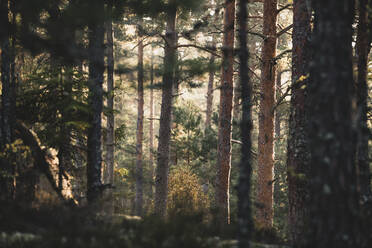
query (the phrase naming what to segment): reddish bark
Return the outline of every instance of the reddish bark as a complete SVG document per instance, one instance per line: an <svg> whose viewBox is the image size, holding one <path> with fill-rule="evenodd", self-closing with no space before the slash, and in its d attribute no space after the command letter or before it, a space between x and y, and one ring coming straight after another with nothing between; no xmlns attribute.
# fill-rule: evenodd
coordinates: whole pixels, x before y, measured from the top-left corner
<svg viewBox="0 0 372 248"><path fill-rule="evenodd" d="M273 157L274 139L274 113L273 109L275 102L275 72L276 72L274 59L276 55L276 48L277 40L276 33L277 11L277 0L264 0L264 23L263 34L268 38L264 40L262 52L261 88L261 94L259 120L258 154L258 176L257 201L260 206L257 210L257 217L256 219L260 227L265 228L271 228L273 223L273 167L274 161Z"/></svg>
<svg viewBox="0 0 372 248"><path fill-rule="evenodd" d="M218 212L218 221L221 226L230 222L229 193L229 187L231 163L231 138L232 114L233 92L233 61L234 39L235 7L235 0L225 0L224 30L223 52L222 69L222 76L220 94L219 117L218 148L217 146L217 173L216 196L216 200Z"/></svg>

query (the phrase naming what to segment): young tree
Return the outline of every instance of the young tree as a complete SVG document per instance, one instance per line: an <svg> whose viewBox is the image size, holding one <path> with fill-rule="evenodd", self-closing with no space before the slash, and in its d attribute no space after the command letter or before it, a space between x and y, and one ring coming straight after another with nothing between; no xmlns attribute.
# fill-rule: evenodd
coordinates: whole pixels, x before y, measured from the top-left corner
<svg viewBox="0 0 372 248"><path fill-rule="evenodd" d="M217 166L216 197L216 202L218 214L218 221L221 227L225 224L230 224L229 192L231 161L231 140L232 118L233 86L233 58L234 46L235 0L225 0L224 27L223 51L222 66L222 71L220 91L219 119L218 126Z"/></svg>
<svg viewBox="0 0 372 248"><path fill-rule="evenodd" d="M89 203L93 203L97 201L101 194L102 189L101 174L102 151L101 146L101 117L103 105L103 90L102 86L103 82L104 64L104 2L100 0L94 0L89 2L91 14L96 17L90 20L88 27L89 51L89 80L88 84L89 90L89 102L90 110L89 121L90 125L88 130L87 151L87 196Z"/></svg>
<svg viewBox="0 0 372 248"><path fill-rule="evenodd" d="M311 32L310 21L311 17L305 0L294 1L293 12L293 24L294 22L292 37L293 46L292 51L292 91L290 108L289 131L287 154L288 195L289 205L289 233L292 244L296 247L302 247L304 243L305 222L307 217L308 179L309 163L310 155L308 149L308 138L306 126L308 122L306 110L305 87L308 82L310 56L309 49L309 45Z"/></svg>
<svg viewBox="0 0 372 248"><path fill-rule="evenodd" d="M358 202L355 163L355 133L353 129L352 112L353 75L352 60L352 42L355 1L345 0L332 0L326 1L316 0L311 2L314 8L315 20L312 48L314 52L310 72L310 78L311 82L308 86L309 108L309 146L311 154L310 165L310 210L308 247L335 247L342 248L361 247L359 234L361 234Z"/></svg>
<svg viewBox="0 0 372 248"><path fill-rule="evenodd" d="M273 169L274 161L273 157L274 145L274 113L273 109L275 102L275 75L276 73L275 62L277 38L276 26L277 18L277 0L264 0L264 10L263 17L264 21L263 26L263 34L265 37L263 44L262 53L261 86L259 112L259 124L258 147L258 174L257 197L257 201L260 205L257 209L257 221L260 226L264 228L271 228L273 223Z"/></svg>
<svg viewBox="0 0 372 248"><path fill-rule="evenodd" d="M253 230L253 221L251 209L251 187L252 165L251 151L252 145L251 139L252 123L252 85L249 78L248 69L249 50L247 44L247 0L239 0L239 13L238 17L239 29L239 55L240 67L239 71L241 92L242 106L241 133L242 136L241 159L239 167L238 202L238 221L239 225L238 238L240 248L249 248Z"/></svg>
<svg viewBox="0 0 372 248"><path fill-rule="evenodd" d="M141 27L142 22L140 20L138 28L139 41L138 46L138 79L137 77L138 83L137 93L138 101L138 106L137 113L138 111L136 136L137 140L136 149L136 197L136 215L142 216L143 202L143 141L143 132L144 110L144 85L143 87L144 79L143 58L144 48L143 39L141 35L142 31L142 25Z"/></svg>

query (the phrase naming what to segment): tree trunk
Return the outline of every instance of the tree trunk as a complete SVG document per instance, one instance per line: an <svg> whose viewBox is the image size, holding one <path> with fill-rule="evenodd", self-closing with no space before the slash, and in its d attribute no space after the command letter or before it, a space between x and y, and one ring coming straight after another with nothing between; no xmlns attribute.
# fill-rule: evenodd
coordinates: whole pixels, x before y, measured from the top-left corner
<svg viewBox="0 0 372 248"><path fill-rule="evenodd" d="M99 0L91 1L92 12L96 14L97 18L88 25L89 51L89 80L88 84L89 90L89 100L88 100L91 112L89 118L90 127L88 128L87 151L87 197L90 204L95 203L100 197L102 192L101 171L102 154L101 143L101 118L103 103L103 90L102 86L103 82L104 64L104 18L103 14L104 10L104 2Z"/></svg>
<svg viewBox="0 0 372 248"><path fill-rule="evenodd" d="M357 96L358 132L357 153L358 169L358 184L362 200L371 195L371 184L370 177L369 158L368 151L369 131L367 123L368 119L367 113L368 109L367 105L368 99L368 89L367 80L368 70L367 66L368 64L369 42L368 36L370 31L368 31L368 7L367 9L368 0L359 0L358 11L359 9L359 19L357 35L357 43L356 50L358 62L357 92Z"/></svg>
<svg viewBox="0 0 372 248"><path fill-rule="evenodd" d="M209 66L209 78L208 82L207 99L206 118L205 125L205 129L211 128L210 127L211 123L211 119L213 111L213 98L214 88L213 90L214 85L215 71L214 67L215 59L215 55L213 54L210 55ZM215 50L215 37L213 37L212 46Z"/></svg>
<svg viewBox="0 0 372 248"><path fill-rule="evenodd" d="M235 7L235 0L226 0L225 3L224 26L224 33L222 67L222 76L220 94L219 117L218 145L217 148L217 171L216 194L216 201L218 213L218 220L220 227L230 223L229 192L231 161L231 140L232 118L233 86L233 62L234 40Z"/></svg>
<svg viewBox="0 0 372 248"><path fill-rule="evenodd" d="M240 125L242 146L241 149L241 160L239 166L240 174L239 172L238 195L238 222L239 224L238 233L239 248L249 248L250 244L249 242L252 236L253 230L253 221L251 209L251 188L252 166L251 147L252 149L251 135L252 127L252 84L251 84L248 72L248 66L249 52L247 44L247 0L239 0L239 14L238 18L239 26L239 41L240 47L239 51L240 69L240 82L242 105L242 117Z"/></svg>
<svg viewBox="0 0 372 248"><path fill-rule="evenodd" d="M353 75L352 64L352 39L353 31L352 27L354 16L354 1L346 0L331 0L327 1L317 0L313 2L315 21L313 36L313 47L314 55L310 70L311 82L308 86L309 108L309 145L311 154L310 167L310 200L309 247L325 248L332 247L344 248L361 247L358 241L361 233L357 192L355 162L355 133L353 129L352 112Z"/></svg>
<svg viewBox="0 0 372 248"><path fill-rule="evenodd" d="M274 141L273 137L274 131L274 113L273 109L275 102L275 71L276 71L274 59L276 55L276 45L277 41L276 34L277 6L277 0L264 0L264 23L263 34L268 38L264 40L262 51L261 89L261 97L260 101L258 147L258 174L257 197L257 201L260 205L257 209L257 221L259 226L263 228L271 228L273 224L273 166L274 162L273 155Z"/></svg>
<svg viewBox="0 0 372 248"><path fill-rule="evenodd" d="M109 17L106 21L106 26L107 52L107 90L108 94L107 101L107 107L110 112L107 117L107 121L106 152L106 175L104 180L106 184L114 184L114 163L115 141L115 117L113 112L114 110L114 47L112 20L112 1L108 1L107 12Z"/></svg>
<svg viewBox="0 0 372 248"><path fill-rule="evenodd" d="M154 91L153 87L154 83L154 67L153 54L152 52L151 58L151 62L150 81L150 112L149 133L149 147L150 151L149 156L150 177L151 178L150 185L151 187L150 189L151 199L153 195L153 186L155 174L154 161L154 155L153 157L154 149Z"/></svg>
<svg viewBox="0 0 372 248"><path fill-rule="evenodd" d="M2 111L1 115L0 132L1 130L0 150L6 151L7 158L0 158L0 168L1 172L0 181L0 189L1 199L12 200L14 195L14 169L12 165L12 161L9 160L12 150L6 149L6 145L12 144L12 128L15 124L10 121L14 119L15 111L12 107L12 90L10 74L11 59L10 40L9 41L10 33L10 25L8 16L9 12L8 5L8 1L0 1L0 20L2 24L2 29L0 32L1 60L1 80L2 84L1 107Z"/></svg>
<svg viewBox="0 0 372 248"><path fill-rule="evenodd" d="M140 34L141 32L140 28L138 29L140 42L138 44L138 86L137 90L138 104L138 113L137 124L136 137L137 141L136 148L136 204L136 216L142 216L143 206L143 147L143 131L144 109L144 90L143 83L144 79L143 64L143 53L144 48L142 38Z"/></svg>
<svg viewBox="0 0 372 248"><path fill-rule="evenodd" d="M277 107L275 110L275 116L274 131L276 142L278 145L281 134L281 114ZM281 86L282 88L281 80L282 82L282 76L283 72L282 71L278 71L277 73L276 82L276 99L280 99L280 98L282 95ZM277 145L276 147L278 147Z"/></svg>
<svg viewBox="0 0 372 248"><path fill-rule="evenodd" d="M160 216L165 217L166 212L168 185L169 160L170 152L170 140L171 136L172 112L173 87L174 81L175 67L177 50L176 45L177 40L176 25L176 8L171 8L167 14L166 42L165 46L164 67L162 91L162 98L160 122L158 150L155 189L155 213Z"/></svg>
<svg viewBox="0 0 372 248"><path fill-rule="evenodd" d="M306 127L308 119L305 107L305 86L308 82L307 77L309 73L309 63L310 59L309 44L311 32L310 21L311 17L307 8L306 0L294 1L293 32L292 36L293 41L292 58L292 92L290 109L289 130L287 153L288 198L289 202L289 219L288 219L290 239L294 247L301 247L304 245L305 223L307 212L308 185L307 181L309 168L308 162L310 158L308 150L308 136L306 131Z"/></svg>

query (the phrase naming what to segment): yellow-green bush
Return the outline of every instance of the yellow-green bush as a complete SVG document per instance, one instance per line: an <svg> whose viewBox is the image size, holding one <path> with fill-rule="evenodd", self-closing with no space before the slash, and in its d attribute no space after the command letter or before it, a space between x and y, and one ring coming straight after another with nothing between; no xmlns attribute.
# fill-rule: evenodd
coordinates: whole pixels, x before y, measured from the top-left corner
<svg viewBox="0 0 372 248"><path fill-rule="evenodd" d="M209 209L210 203L207 195L203 192L202 187L196 174L193 173L189 167L183 166L179 166L171 170L169 177L169 183L168 198L167 207L169 215L176 214L184 214L205 213Z"/></svg>

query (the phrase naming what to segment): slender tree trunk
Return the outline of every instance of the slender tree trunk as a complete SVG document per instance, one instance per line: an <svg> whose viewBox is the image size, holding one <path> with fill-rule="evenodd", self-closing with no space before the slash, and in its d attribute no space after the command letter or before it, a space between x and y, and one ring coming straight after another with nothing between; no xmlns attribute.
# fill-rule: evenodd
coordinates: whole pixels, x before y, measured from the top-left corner
<svg viewBox="0 0 372 248"><path fill-rule="evenodd" d="M12 90L10 69L11 63L10 36L10 25L8 16L9 12L8 5L8 1L2 0L0 3L0 19L2 26L0 33L1 59L1 81L2 85L1 106L2 113L1 114L1 119L2 123L0 123L1 130L0 150L6 151L9 158L11 151L5 149L7 145L12 143L12 128L15 126L11 122L14 117L15 111L12 107ZM14 171L11 160L4 158L0 158L0 169L2 172L0 178L0 189L1 199L12 200L14 195Z"/></svg>
<svg viewBox="0 0 372 248"><path fill-rule="evenodd" d="M239 222L238 234L239 248L249 248L253 230L253 221L251 207L251 188L252 166L251 150L252 146L251 138L252 124L252 85L249 78L248 69L249 52L247 44L247 0L239 0L239 14L238 18L239 28L239 43L240 47L239 51L240 69L239 71L240 75L240 81L242 105L242 116L240 125L241 131L241 139L242 143L241 152L241 160L239 166L240 174L239 172L238 195L238 224Z"/></svg>
<svg viewBox="0 0 372 248"><path fill-rule="evenodd" d="M205 124L205 129L210 128L211 122L211 118L213 111L213 98L214 88L213 90L214 85L215 71L214 67L215 59L215 55L213 54L210 55L209 66L209 78L208 82L207 99L206 119ZM215 50L215 37L213 37L212 46Z"/></svg>
<svg viewBox="0 0 372 248"><path fill-rule="evenodd" d="M175 65L177 53L176 42L177 42L176 23L176 9L172 8L167 14L166 42L165 47L164 67L162 91L162 99L160 120L159 137L156 174L155 191L155 213L160 216L165 217L166 212L168 185L168 180L170 149L171 128L172 120L172 109L173 89L175 69Z"/></svg>
<svg viewBox="0 0 372 248"><path fill-rule="evenodd" d="M153 87L154 83L154 67L153 54L152 52L151 58L151 62L150 81L150 112L149 133L149 147L150 151L149 155L150 175L151 179L150 186L151 186L150 191L151 197L152 199L153 193L153 186L155 174L154 159L153 152L154 154L154 91Z"/></svg>
<svg viewBox="0 0 372 248"><path fill-rule="evenodd" d="M88 128L87 153L87 197L89 203L95 203L100 197L102 192L101 171L102 154L101 143L101 117L103 105L103 90L102 86L103 84L104 62L104 18L103 14L104 10L104 3L100 0L93 0L91 3L91 11L96 14L96 19L88 25L89 47L89 80L88 84L89 90L89 100L88 100L91 111L89 118L90 127Z"/></svg>
<svg viewBox="0 0 372 248"><path fill-rule="evenodd" d="M257 209L257 223L263 228L271 228L273 223L273 166L274 162L273 155L274 141L273 137L274 131L274 113L273 109L275 102L275 72L276 70L274 60L276 53L276 45L277 41L276 34L277 8L277 0L264 0L264 23L263 34L268 38L264 40L262 52L261 88L261 96L259 114L259 125L258 148L258 174L257 197L257 201L260 205Z"/></svg>
<svg viewBox="0 0 372 248"><path fill-rule="evenodd" d="M308 204L306 200L308 197L308 185L307 180L309 172L309 161L310 157L308 149L308 136L306 131L306 127L308 119L305 106L306 102L305 97L305 86L308 82L309 66L310 57L309 48L309 44L311 32L310 21L311 17L307 8L306 0L294 1L294 11L293 22L294 24L292 37L293 41L292 70L292 92L290 109L289 130L287 153L288 196L289 204L289 232L291 241L294 247L303 247L304 243L305 226L305 222L307 214Z"/></svg>
<svg viewBox="0 0 372 248"><path fill-rule="evenodd" d="M114 163L115 141L115 117L113 112L114 108L114 42L112 22L112 1L108 1L107 12L109 17L106 22L106 26L107 52L107 90L108 94L107 101L107 107L110 111L107 117L107 122L106 151L106 176L104 180L106 184L114 184Z"/></svg>
<svg viewBox="0 0 372 248"><path fill-rule="evenodd" d="M278 108L276 108L275 113L275 118L274 129L275 139L277 140L276 144L280 143L278 142L281 136L281 114L279 110L278 112ZM276 99L280 99L280 98L282 95L281 87L282 87L281 81L282 79L282 71L278 71L277 73L276 82ZM276 147L278 147L277 145Z"/></svg>
<svg viewBox="0 0 372 248"><path fill-rule="evenodd" d="M358 164L358 185L362 199L371 196L371 185L368 150L369 132L368 126L367 124L368 118L367 114L368 110L367 104L368 100L368 89L367 80L368 70L367 66L368 64L369 42L368 36L370 31L368 31L368 7L367 9L368 0L359 0L358 11L359 9L359 19L357 35L357 49L358 69L357 86L358 126L357 158Z"/></svg>
<svg viewBox="0 0 372 248"><path fill-rule="evenodd" d="M232 118L233 88L233 62L234 40L235 5L235 0L225 0L224 28L223 56L222 67L222 72L220 96L219 117L218 145L217 150L217 171L216 194L216 201L218 213L218 220L220 227L230 223L229 192L231 161L231 140Z"/></svg>
<svg viewBox="0 0 372 248"><path fill-rule="evenodd" d="M309 145L311 154L310 167L310 197L309 222L308 229L310 230L308 247L326 248L331 247L343 248L362 247L359 242L361 235L357 188L355 162L355 131L353 130L352 111L353 74L352 65L352 47L353 25L355 2L348 0L331 0L327 1L315 0L313 4L315 16L314 32L312 36L314 56L310 70L311 82L308 86L309 108Z"/></svg>
<svg viewBox="0 0 372 248"><path fill-rule="evenodd" d="M136 136L137 140L136 149L136 215L142 216L143 206L143 147L143 131L144 109L144 89L143 84L144 82L143 62L143 56L144 48L142 38L140 34L139 37L140 40L138 44L138 86L137 90L138 104L138 112L137 125ZM141 32L140 27L138 32Z"/></svg>

